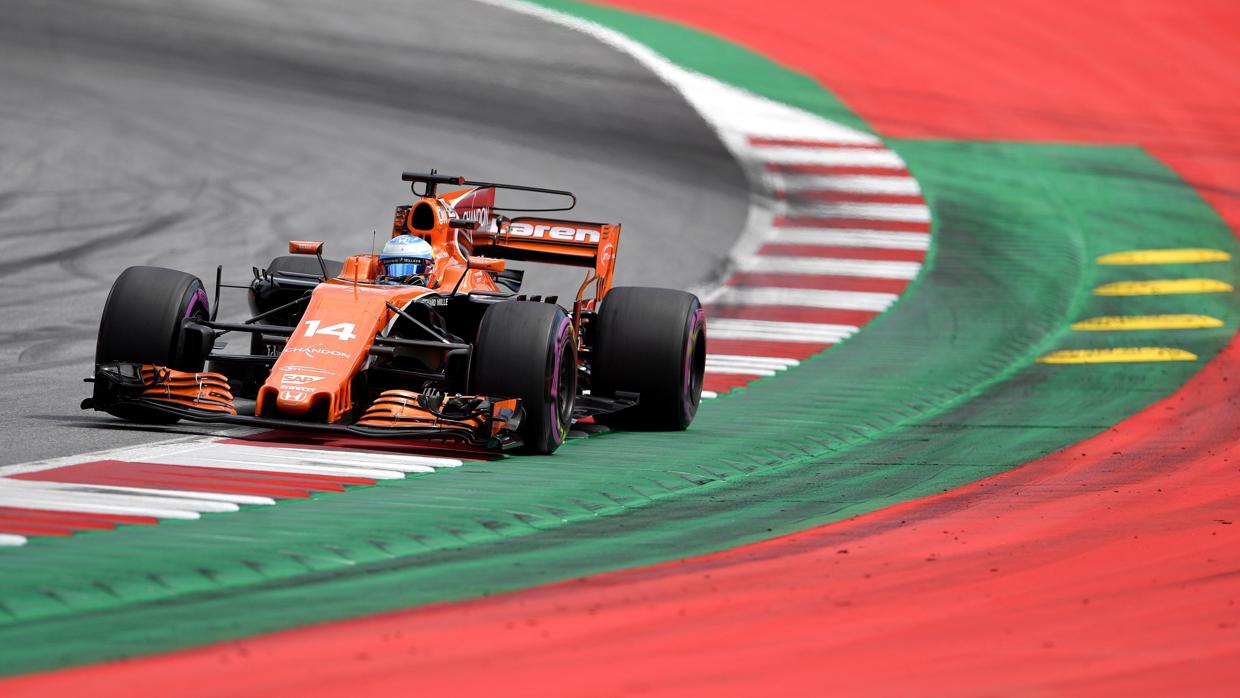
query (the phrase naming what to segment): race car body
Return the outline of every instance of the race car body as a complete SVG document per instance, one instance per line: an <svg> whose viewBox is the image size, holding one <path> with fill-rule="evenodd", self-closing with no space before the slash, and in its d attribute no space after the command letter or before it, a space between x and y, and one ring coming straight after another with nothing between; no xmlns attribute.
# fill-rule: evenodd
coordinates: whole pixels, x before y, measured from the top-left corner
<svg viewBox="0 0 1240 698"><path fill-rule="evenodd" d="M432 173L404 175L420 198L412 205L398 207L391 234L425 241L433 252L432 271L412 282L387 276L380 255L359 253L337 263L324 259L322 242L290 241L290 256L276 258L246 286L253 316L239 324L217 321L222 273L217 271L214 312L201 281L186 273L155 267L130 267L113 286L101 322L92 396L82 405L135 421L168 423L184 419L385 436L457 439L478 446L552 452L562 443L573 421L591 416L616 425L663 429L686 429L696 413L704 368L705 317L695 296L677 290L611 287L621 226L532 216L505 218L495 204L497 189L565 197L576 203L571 192L466 180ZM519 293L523 272L506 268L506 259L582 266L586 275L569 308L560 307L557 297L528 297ZM248 333L248 353L226 353L225 335ZM466 187L440 195L437 190L443 183Z"/></svg>

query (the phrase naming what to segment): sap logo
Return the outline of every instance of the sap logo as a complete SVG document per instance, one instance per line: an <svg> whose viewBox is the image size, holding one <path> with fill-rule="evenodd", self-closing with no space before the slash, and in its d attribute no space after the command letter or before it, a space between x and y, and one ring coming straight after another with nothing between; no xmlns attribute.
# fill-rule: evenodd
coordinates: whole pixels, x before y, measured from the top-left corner
<svg viewBox="0 0 1240 698"><path fill-rule="evenodd" d="M322 380L323 376L314 376L298 374L286 374L281 378L281 383L287 385L303 385Z"/></svg>
<svg viewBox="0 0 1240 698"><path fill-rule="evenodd" d="M301 403L307 402L309 397L308 393L285 391L281 391L278 398L283 401Z"/></svg>
<svg viewBox="0 0 1240 698"><path fill-rule="evenodd" d="M586 228L575 228L563 226L536 225L528 223L514 222L509 225L508 232L512 236L540 239L550 238L554 240L570 242L583 242L597 244L601 238L598 231Z"/></svg>

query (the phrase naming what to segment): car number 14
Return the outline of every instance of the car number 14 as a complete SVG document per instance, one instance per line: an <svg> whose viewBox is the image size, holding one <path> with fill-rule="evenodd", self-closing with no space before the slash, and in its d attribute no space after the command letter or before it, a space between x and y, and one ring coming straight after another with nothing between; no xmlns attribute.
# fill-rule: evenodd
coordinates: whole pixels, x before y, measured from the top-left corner
<svg viewBox="0 0 1240 698"><path fill-rule="evenodd" d="M355 327L355 323L340 323L321 328L321 322L317 320L305 320L307 327L304 336L308 337L312 337L316 335L328 335L335 336L341 340L346 341L356 338L354 331Z"/></svg>

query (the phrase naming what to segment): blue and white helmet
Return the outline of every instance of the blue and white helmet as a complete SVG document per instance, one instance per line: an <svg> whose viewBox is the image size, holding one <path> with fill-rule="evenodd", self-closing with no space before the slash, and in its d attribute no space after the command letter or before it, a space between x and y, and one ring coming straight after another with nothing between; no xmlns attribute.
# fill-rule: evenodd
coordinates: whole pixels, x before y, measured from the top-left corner
<svg viewBox="0 0 1240 698"><path fill-rule="evenodd" d="M409 235L402 235L391 238L385 245L380 256L383 278L387 280L409 282L424 281L433 269L434 264L432 247L424 239Z"/></svg>

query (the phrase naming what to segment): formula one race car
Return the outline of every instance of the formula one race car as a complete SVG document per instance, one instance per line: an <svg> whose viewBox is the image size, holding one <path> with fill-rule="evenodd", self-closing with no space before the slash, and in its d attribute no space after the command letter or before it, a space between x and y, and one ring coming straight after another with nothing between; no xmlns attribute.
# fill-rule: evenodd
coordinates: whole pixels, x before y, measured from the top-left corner
<svg viewBox="0 0 1240 698"><path fill-rule="evenodd" d="M563 442L573 421L586 417L626 428L683 430L692 422L699 404L705 361L705 315L696 296L679 290L611 286L621 226L529 216L505 217L495 201L497 189L563 197L566 206L520 210L527 212L565 211L574 207L577 198L567 191L466 180L432 173L404 173L418 201L397 208L391 237L382 254L356 254L340 262L323 259L323 242L290 241L290 256L277 257L245 286L221 284L222 269L217 268L214 304L198 278L169 268L128 267L114 283L103 312L98 339L93 395L81 404L135 422L169 424L181 419L363 435L455 440L475 446L551 453ZM520 294L523 271L505 269L505 259L573 265L588 271L568 310L556 298ZM253 318L233 323L216 321L221 286L248 289ZM248 353L225 353L222 335L248 333ZM437 194L440 184L466 188Z"/></svg>

